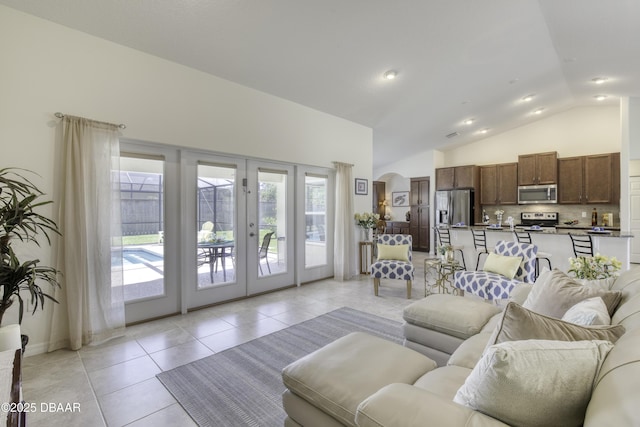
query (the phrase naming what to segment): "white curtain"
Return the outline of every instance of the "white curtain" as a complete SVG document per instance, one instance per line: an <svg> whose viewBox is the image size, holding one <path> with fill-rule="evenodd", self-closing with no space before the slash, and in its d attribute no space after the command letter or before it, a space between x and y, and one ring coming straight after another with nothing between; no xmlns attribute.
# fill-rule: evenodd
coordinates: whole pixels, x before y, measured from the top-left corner
<svg viewBox="0 0 640 427"><path fill-rule="evenodd" d="M354 228L354 210L352 169L353 165L338 162L334 162L336 169L336 193L334 253L334 278L341 281L348 280L355 276L356 272L356 266Z"/></svg>
<svg viewBox="0 0 640 427"><path fill-rule="evenodd" d="M54 313L49 350L66 347L76 350L86 344L96 344L123 334L125 322L122 271L121 264L119 162L119 139L118 126L77 117L65 116L62 121L60 154L57 167L57 184L58 222L62 236L58 242L56 265L63 274L62 280L61 305L54 305L54 310L63 310L67 313Z"/></svg>

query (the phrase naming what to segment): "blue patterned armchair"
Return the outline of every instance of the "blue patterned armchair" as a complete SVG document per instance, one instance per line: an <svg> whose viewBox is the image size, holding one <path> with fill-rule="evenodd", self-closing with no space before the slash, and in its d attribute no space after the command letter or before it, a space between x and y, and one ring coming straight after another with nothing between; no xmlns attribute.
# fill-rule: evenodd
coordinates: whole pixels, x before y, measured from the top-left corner
<svg viewBox="0 0 640 427"><path fill-rule="evenodd" d="M510 241L499 241L495 247L494 253L505 256L521 256L522 260L513 279L509 278L497 273L484 271L459 271L455 273L454 283L454 287L463 292L468 292L472 294L488 300L504 299L509 298L511 292L517 283L522 282L534 283L535 279L535 269L537 249L535 245Z"/></svg>
<svg viewBox="0 0 640 427"><path fill-rule="evenodd" d="M389 279L405 280L407 288L407 299L411 298L412 281L414 277L414 267L412 263L412 238L410 235L392 234L382 234L378 236L377 248L378 260L371 265L371 274L373 278L374 286L374 293L377 297L381 278ZM394 246L403 245L402 249Z"/></svg>

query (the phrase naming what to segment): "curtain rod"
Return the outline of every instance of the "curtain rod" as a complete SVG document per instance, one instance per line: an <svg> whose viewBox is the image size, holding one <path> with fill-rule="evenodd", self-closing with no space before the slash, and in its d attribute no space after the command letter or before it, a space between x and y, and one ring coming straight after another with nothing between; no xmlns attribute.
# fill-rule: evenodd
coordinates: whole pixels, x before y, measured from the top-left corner
<svg viewBox="0 0 640 427"><path fill-rule="evenodd" d="M101 122L109 125L113 125L116 126L121 129L126 129L126 125L124 124L118 124L118 125L106 122ZM61 119L65 117L65 114L64 114L60 112L56 112L54 115L56 117Z"/></svg>

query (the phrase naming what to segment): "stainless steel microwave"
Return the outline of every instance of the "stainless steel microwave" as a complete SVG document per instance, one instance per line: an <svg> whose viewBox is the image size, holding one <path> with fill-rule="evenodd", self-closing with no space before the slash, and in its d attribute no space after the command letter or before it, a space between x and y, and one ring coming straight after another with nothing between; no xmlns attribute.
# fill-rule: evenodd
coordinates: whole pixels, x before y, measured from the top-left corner
<svg viewBox="0 0 640 427"><path fill-rule="evenodd" d="M557 187L554 183L553 185L544 185L522 186L518 186L518 204L553 204L557 203Z"/></svg>

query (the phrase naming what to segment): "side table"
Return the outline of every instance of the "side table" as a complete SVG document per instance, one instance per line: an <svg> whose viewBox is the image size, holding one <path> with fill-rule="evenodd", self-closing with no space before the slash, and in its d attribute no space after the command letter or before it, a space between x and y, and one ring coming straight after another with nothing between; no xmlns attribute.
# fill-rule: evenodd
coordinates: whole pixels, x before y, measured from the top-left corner
<svg viewBox="0 0 640 427"><path fill-rule="evenodd" d="M370 274L370 270L373 259L373 241L363 241L359 243L359 256L360 274Z"/></svg>
<svg viewBox="0 0 640 427"><path fill-rule="evenodd" d="M461 295L460 290L453 287L454 272L464 270L457 260L449 261L444 261L439 258L428 258L424 260L424 271L425 297L433 293L443 293L455 295Z"/></svg>

